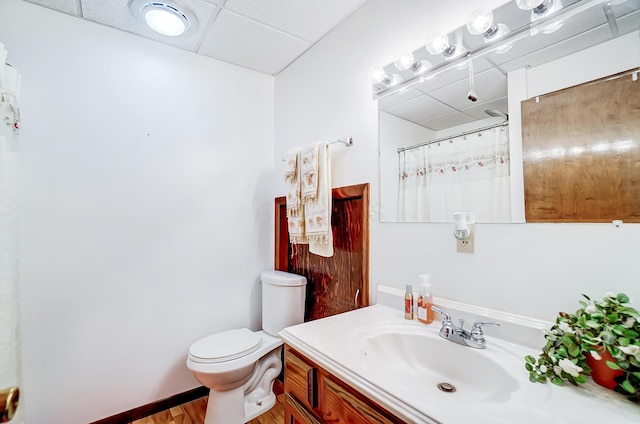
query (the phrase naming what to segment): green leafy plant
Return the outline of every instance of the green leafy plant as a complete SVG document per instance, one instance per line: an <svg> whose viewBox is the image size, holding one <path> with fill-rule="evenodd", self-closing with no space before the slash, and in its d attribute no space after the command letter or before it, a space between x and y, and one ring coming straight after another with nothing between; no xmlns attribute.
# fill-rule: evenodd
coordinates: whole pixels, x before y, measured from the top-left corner
<svg viewBox="0 0 640 424"><path fill-rule="evenodd" d="M618 384L615 390L633 397L636 401L640 399L640 315L637 310L630 306L628 296L623 293L607 293L601 301L593 301L586 295L581 295L586 299L579 302L581 307L573 314L561 313L557 316L554 324L544 337L547 341L538 358L529 355L525 357L525 366L530 374L530 381L544 383L548 381L561 386L567 381L575 385L585 383L592 371L587 364L587 354L599 359L606 349L615 360L605 362L609 368L623 371L622 375L615 380Z"/></svg>

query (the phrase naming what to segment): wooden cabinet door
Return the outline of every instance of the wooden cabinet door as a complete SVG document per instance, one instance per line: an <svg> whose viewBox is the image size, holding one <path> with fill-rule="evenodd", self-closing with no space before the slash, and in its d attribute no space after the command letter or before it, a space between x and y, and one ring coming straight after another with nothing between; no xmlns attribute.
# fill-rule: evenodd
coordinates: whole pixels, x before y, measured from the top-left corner
<svg viewBox="0 0 640 424"><path fill-rule="evenodd" d="M318 406L320 385L319 380L320 376L319 369L306 361L306 359L290 349L286 347L285 352L285 380L284 384L286 393L291 395L308 410L315 410Z"/></svg>
<svg viewBox="0 0 640 424"><path fill-rule="evenodd" d="M313 415L306 410L303 406L287 393L285 401L285 424L321 424Z"/></svg>

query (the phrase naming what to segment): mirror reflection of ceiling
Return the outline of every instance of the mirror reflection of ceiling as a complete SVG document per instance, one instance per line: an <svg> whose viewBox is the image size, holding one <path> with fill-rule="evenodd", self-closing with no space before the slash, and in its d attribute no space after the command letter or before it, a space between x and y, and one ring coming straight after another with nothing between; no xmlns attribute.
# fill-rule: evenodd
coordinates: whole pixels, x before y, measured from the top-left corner
<svg viewBox="0 0 640 424"><path fill-rule="evenodd" d="M511 30L512 39L516 39L511 49L503 53L486 52L482 36L470 34L464 26L449 34L450 39L462 44L467 52L471 53L477 102L472 102L467 97L469 86L469 70L464 55L455 60L445 61L443 55L433 56L423 47L413 52L416 61L427 60L435 66L425 76L436 74L434 78L415 83L404 89L403 83L373 96L379 98L378 105L380 110L435 131L446 129L489 117L484 110L491 109L507 113L507 73L520 68L529 66L534 67L640 29L640 0L612 0L608 1L564 0L562 13L571 13L571 9L586 8L578 14L563 20L561 28L550 34L538 33L534 36L517 36L530 33L530 12L522 10L512 1L493 11L496 23L506 23ZM406 83L416 78L410 70L400 72L392 63L383 68L387 74L400 74ZM473 52L483 52L475 57Z"/></svg>

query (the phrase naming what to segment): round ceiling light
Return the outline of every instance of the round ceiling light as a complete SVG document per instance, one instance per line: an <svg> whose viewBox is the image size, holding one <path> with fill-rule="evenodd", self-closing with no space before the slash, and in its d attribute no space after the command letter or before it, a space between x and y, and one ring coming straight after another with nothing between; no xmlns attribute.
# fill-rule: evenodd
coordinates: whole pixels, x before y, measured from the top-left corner
<svg viewBox="0 0 640 424"><path fill-rule="evenodd" d="M145 24L154 31L165 36L175 37L184 35L194 30L197 25L197 19L192 11L184 5L174 0L151 1L149 0L131 0L129 4L129 8L136 18Z"/></svg>

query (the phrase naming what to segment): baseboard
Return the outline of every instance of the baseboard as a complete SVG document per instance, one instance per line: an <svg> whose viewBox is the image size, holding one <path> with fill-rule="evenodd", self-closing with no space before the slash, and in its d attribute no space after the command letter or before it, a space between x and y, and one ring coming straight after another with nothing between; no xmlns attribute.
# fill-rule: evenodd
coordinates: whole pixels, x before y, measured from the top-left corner
<svg viewBox="0 0 640 424"><path fill-rule="evenodd" d="M91 424L126 424L146 417L171 408L200 398L208 395L209 391L206 387L202 386L197 388L151 403L90 423ZM279 379L275 379L273 389L276 396L284 393L284 387L283 382Z"/></svg>
<svg viewBox="0 0 640 424"><path fill-rule="evenodd" d="M202 386L191 390L174 395L164 399L141 406L94 422L89 424L126 424L171 408L197 399L208 395L209 391L207 387Z"/></svg>

